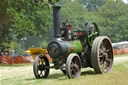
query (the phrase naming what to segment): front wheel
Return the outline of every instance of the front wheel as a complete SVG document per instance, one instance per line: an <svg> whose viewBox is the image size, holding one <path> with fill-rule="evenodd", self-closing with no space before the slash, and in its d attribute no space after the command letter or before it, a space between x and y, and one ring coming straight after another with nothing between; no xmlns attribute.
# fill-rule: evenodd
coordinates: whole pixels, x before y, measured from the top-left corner
<svg viewBox="0 0 128 85"><path fill-rule="evenodd" d="M81 62L80 57L75 53L73 53L69 55L66 62L66 73L69 79L70 77L70 79L73 78L78 78L80 76L81 72Z"/></svg>
<svg viewBox="0 0 128 85"><path fill-rule="evenodd" d="M38 79L43 78L47 78L49 74L50 69L49 68L50 64L49 66L49 62L46 56L44 55L40 55L36 57L34 61L33 67L33 71L36 78Z"/></svg>

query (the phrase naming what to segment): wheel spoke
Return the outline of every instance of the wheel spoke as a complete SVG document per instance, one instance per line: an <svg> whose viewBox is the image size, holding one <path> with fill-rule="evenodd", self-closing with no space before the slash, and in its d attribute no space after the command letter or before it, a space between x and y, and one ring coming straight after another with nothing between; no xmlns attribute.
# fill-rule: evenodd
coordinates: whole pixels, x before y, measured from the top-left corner
<svg viewBox="0 0 128 85"><path fill-rule="evenodd" d="M72 71L71 69L72 75L74 78L78 73L79 68L77 64L73 64Z"/></svg>
<svg viewBox="0 0 128 85"><path fill-rule="evenodd" d="M99 54L103 54L105 52L101 49L99 49Z"/></svg>
<svg viewBox="0 0 128 85"><path fill-rule="evenodd" d="M41 65L41 62L39 60L38 65Z"/></svg>
<svg viewBox="0 0 128 85"><path fill-rule="evenodd" d="M79 77L81 72L80 73L81 66L81 62L79 56L77 54L73 53L74 54L70 54L67 59L66 66L66 73L69 78L78 78Z"/></svg>
<svg viewBox="0 0 128 85"><path fill-rule="evenodd" d="M111 49L108 49L104 52L108 53L110 50Z"/></svg>
<svg viewBox="0 0 128 85"><path fill-rule="evenodd" d="M106 66L106 61L103 62L102 71L104 71Z"/></svg>
<svg viewBox="0 0 128 85"><path fill-rule="evenodd" d="M49 62L47 58L45 56L43 57L37 56L35 59L34 63L33 67L34 66L33 70L34 68L34 74L37 79L40 78L47 78L47 77L49 73L49 69L47 68L46 70L46 66L49 66Z"/></svg>
<svg viewBox="0 0 128 85"><path fill-rule="evenodd" d="M96 73L106 73L110 71L111 71L112 66L113 62L113 58L112 45L110 44L112 44L109 38L105 36L101 36L103 37L98 37L94 40L91 53L92 66L93 66Z"/></svg>
<svg viewBox="0 0 128 85"><path fill-rule="evenodd" d="M75 71L74 69L74 75L78 74L77 73L76 69Z"/></svg>
<svg viewBox="0 0 128 85"><path fill-rule="evenodd" d="M75 64L77 64L77 60L75 58Z"/></svg>
<svg viewBox="0 0 128 85"><path fill-rule="evenodd" d="M71 66L69 67L73 68L73 62L71 62Z"/></svg>
<svg viewBox="0 0 128 85"><path fill-rule="evenodd" d="M99 58L102 58L103 56L104 55L99 55Z"/></svg>
<svg viewBox="0 0 128 85"><path fill-rule="evenodd" d="M102 41L101 46L100 48L102 52L103 54L106 50L106 42L103 43Z"/></svg>
<svg viewBox="0 0 128 85"><path fill-rule="evenodd" d="M111 59L106 59L106 61L111 62Z"/></svg>
<svg viewBox="0 0 128 85"><path fill-rule="evenodd" d="M100 64L102 67L103 63L103 60L100 60Z"/></svg>
<svg viewBox="0 0 128 85"><path fill-rule="evenodd" d="M43 70L41 70L40 73L41 76Z"/></svg>
<svg viewBox="0 0 128 85"><path fill-rule="evenodd" d="M109 58L108 60L108 53L105 52L105 49L101 59L102 62L99 64L101 64L101 68L103 72L106 72L108 68L108 62L111 62Z"/></svg>

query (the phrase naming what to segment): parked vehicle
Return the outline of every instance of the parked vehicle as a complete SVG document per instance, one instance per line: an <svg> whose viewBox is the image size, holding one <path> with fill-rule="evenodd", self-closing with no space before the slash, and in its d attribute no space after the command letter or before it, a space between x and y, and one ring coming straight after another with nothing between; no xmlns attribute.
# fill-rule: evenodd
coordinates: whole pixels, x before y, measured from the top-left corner
<svg viewBox="0 0 128 85"><path fill-rule="evenodd" d="M114 55L127 54L128 54L128 41L124 41L122 42L114 43L112 44L113 48Z"/></svg>

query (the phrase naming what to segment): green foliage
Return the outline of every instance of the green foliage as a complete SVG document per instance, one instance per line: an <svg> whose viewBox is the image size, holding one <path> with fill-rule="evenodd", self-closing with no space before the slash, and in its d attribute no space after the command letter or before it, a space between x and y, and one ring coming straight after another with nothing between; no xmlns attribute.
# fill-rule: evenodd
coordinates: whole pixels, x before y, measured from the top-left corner
<svg viewBox="0 0 128 85"><path fill-rule="evenodd" d="M127 16L128 12L127 11L127 5L120 0L115 1L111 0L108 0L106 4L100 8L99 9L97 13L97 16L101 17L101 21L100 24L101 22L100 26L104 27L103 32L102 30L102 35L106 35L110 37L111 38L113 42L123 41L127 41L128 39L127 34L128 30L127 25L128 20L126 19L128 19Z"/></svg>
<svg viewBox="0 0 128 85"><path fill-rule="evenodd" d="M11 16L7 13L6 9L9 7L8 0L0 0L0 25L4 23L6 23L10 20Z"/></svg>
<svg viewBox="0 0 128 85"><path fill-rule="evenodd" d="M47 48L48 43L46 42L48 41L44 40L40 42L40 47L45 48Z"/></svg>
<svg viewBox="0 0 128 85"><path fill-rule="evenodd" d="M62 19L61 23L62 22L66 21L66 18L69 22L70 23L73 25L73 30L76 29L83 29L86 22L85 17L88 12L87 9L83 8L84 7L80 4L76 2L70 1L68 1L64 3L62 8L61 11L61 21Z"/></svg>
<svg viewBox="0 0 128 85"><path fill-rule="evenodd" d="M22 54L23 52L23 50L21 44L16 42L11 42L10 45L10 50L15 50L15 53Z"/></svg>
<svg viewBox="0 0 128 85"><path fill-rule="evenodd" d="M56 2L60 0L0 0L0 33L0 50L4 51L4 50L9 48L10 47L9 44L10 42L17 38L17 39L21 40L20 39L28 35L35 35L43 38L46 39L46 35L51 25L51 14L50 10L51 5L56 3Z"/></svg>
<svg viewBox="0 0 128 85"><path fill-rule="evenodd" d="M10 35L11 31L9 28L9 24L11 23L7 23L5 24L0 24L0 51L7 51L7 50L9 47L9 43L10 43L12 38L11 37Z"/></svg>
<svg viewBox="0 0 128 85"><path fill-rule="evenodd" d="M115 41L120 41L125 40L123 41L128 41L128 23L127 25L128 21L128 13L125 15L123 15L118 18L116 25L117 34L115 34L115 38L114 36Z"/></svg>
<svg viewBox="0 0 128 85"><path fill-rule="evenodd" d="M24 49L27 50L28 48L36 48L37 47L38 48L46 47L47 44L47 42L45 38L39 37L38 36L29 36L27 35L27 39L23 41L23 40L21 41L21 40L19 40L20 41L19 43L21 43L23 47L23 43L25 46L24 46L25 48ZM23 42L24 42L24 43Z"/></svg>
<svg viewBox="0 0 128 85"><path fill-rule="evenodd" d="M27 17L29 16L24 15L24 11L26 10L22 9L20 12L16 12L16 10L12 8L11 8L9 9L8 9L10 13L14 16L12 20L12 25L13 23L12 29L14 34L19 38L23 37L27 32L31 32L31 34L34 28L34 23Z"/></svg>
<svg viewBox="0 0 128 85"><path fill-rule="evenodd" d="M96 10L96 9L105 4L106 0L74 0L80 3L90 11Z"/></svg>
<svg viewBox="0 0 128 85"><path fill-rule="evenodd" d="M50 18L51 18L50 14L50 10L47 3L40 0L36 1L27 0L23 2L18 2L16 3L14 8L10 8L8 9L9 13L11 13L13 15L13 19L12 21L13 25L14 25L12 29L14 29L14 32L18 38L21 38L25 36L25 34L27 34L34 35L32 34L38 35L43 37L47 32L49 28L51 23L50 22Z"/></svg>

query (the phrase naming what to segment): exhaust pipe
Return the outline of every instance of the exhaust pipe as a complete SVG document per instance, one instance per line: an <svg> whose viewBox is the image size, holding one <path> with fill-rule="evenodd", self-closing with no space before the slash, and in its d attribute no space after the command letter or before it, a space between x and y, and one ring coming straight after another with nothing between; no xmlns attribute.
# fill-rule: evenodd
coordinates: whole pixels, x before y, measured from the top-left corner
<svg viewBox="0 0 128 85"><path fill-rule="evenodd" d="M56 38L61 36L60 33L60 10L61 6L53 6L53 18L54 32L54 37L56 37Z"/></svg>

